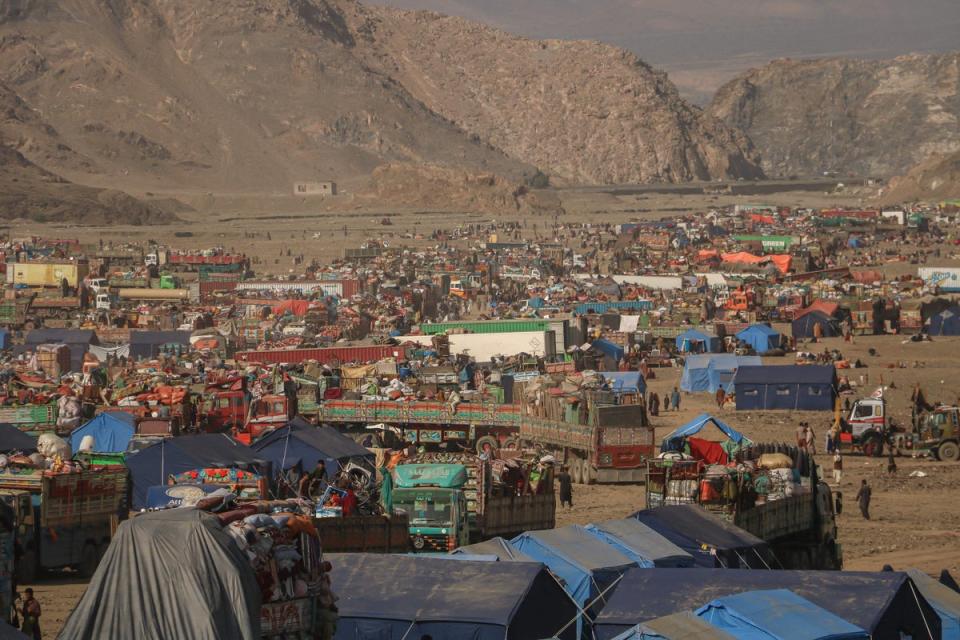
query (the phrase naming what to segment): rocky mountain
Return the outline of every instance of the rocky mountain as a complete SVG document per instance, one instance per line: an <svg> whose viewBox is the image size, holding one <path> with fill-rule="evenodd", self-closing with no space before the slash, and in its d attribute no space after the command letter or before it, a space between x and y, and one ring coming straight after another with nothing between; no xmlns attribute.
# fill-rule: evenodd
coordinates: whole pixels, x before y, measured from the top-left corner
<svg viewBox="0 0 960 640"><path fill-rule="evenodd" d="M934 154L948 153L960 149L960 52L942 55L909 55L887 60L826 59L816 60L779 60L735 78L719 90L707 111L731 126L743 129L759 150L768 175L813 174L828 171L886 176L900 174Z"/></svg>
<svg viewBox="0 0 960 640"><path fill-rule="evenodd" d="M960 150L951 154L936 156L918 165L905 175L892 179L887 190L882 194L881 201L889 203L896 203L918 201L936 202L940 200L960 198Z"/></svg>
<svg viewBox="0 0 960 640"><path fill-rule="evenodd" d="M0 4L0 79L21 104L22 116L0 123L0 132L25 158L74 181L138 191L288 192L294 180L367 178L381 164L421 163L503 176L515 182L541 168L562 179L592 182L702 179L758 175L757 157L746 138L681 100L667 78L621 50L596 44L530 41L456 19L366 7L351 0L15 0Z"/></svg>

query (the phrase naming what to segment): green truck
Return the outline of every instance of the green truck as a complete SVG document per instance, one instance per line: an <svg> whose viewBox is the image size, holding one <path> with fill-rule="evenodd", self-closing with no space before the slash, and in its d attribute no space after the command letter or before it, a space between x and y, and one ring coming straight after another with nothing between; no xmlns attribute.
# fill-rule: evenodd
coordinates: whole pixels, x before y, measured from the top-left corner
<svg viewBox="0 0 960 640"><path fill-rule="evenodd" d="M463 456L463 463L420 463L400 464L393 471L393 507L407 514L412 548L419 552L446 552L467 544L497 536L510 537L527 530L554 528L556 509L552 468L548 468L535 475L522 471L522 465L505 470L506 461L491 461L471 456Z"/></svg>
<svg viewBox="0 0 960 640"><path fill-rule="evenodd" d="M58 414L58 406L54 403L35 405L25 405L9 407L0 407L0 423L12 424L24 432L35 434L43 432L56 430Z"/></svg>

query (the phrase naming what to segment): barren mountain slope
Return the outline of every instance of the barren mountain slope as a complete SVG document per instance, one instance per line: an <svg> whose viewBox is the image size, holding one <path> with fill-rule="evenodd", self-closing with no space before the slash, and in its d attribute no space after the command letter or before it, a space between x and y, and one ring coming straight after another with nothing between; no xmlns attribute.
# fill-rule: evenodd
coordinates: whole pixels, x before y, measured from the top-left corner
<svg viewBox="0 0 960 640"><path fill-rule="evenodd" d="M369 40L382 66L429 107L512 156L523 159L551 173L574 181L608 183L663 181L759 176L758 160L747 138L683 101L665 74L654 70L626 50L590 41L527 40L475 23L430 12L408 12L382 8L369 9L372 32Z"/></svg>
<svg viewBox="0 0 960 640"><path fill-rule="evenodd" d="M880 199L884 202L893 203L916 201L930 201L934 202L945 199L960 199L960 150L951 154L935 156L918 165L905 175L892 179L888 188Z"/></svg>
<svg viewBox="0 0 960 640"><path fill-rule="evenodd" d="M747 140L682 102L667 79L622 50L589 43L532 42L455 19L366 8L351 0L19 0L0 4L0 79L26 103L42 110L42 121L51 127L50 138L17 145L27 157L74 180L131 189L287 192L294 180L358 178L384 163L421 163L496 174L515 181L538 166L568 178L591 182L666 180L757 175L758 170ZM68 147L70 159L50 151Z"/></svg>
<svg viewBox="0 0 960 640"><path fill-rule="evenodd" d="M770 175L806 174L834 171L873 175L900 174L935 153L948 153L960 148L960 52L943 55L908 55L889 60L828 59L803 61L779 60L745 74L720 88L708 111L748 134L761 153L764 169Z"/></svg>

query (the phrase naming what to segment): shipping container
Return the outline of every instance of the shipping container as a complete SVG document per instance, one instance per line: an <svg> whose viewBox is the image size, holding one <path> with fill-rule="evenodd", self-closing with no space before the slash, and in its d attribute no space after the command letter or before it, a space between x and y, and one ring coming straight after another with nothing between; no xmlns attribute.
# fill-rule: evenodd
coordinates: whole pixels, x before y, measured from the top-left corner
<svg viewBox="0 0 960 640"><path fill-rule="evenodd" d="M321 290L325 295L333 295L341 297L349 297L360 292L360 282L355 279L334 281L330 280L294 281L246 281L238 283L236 287L238 291L260 291L297 292L303 295L307 295Z"/></svg>
<svg viewBox="0 0 960 640"><path fill-rule="evenodd" d="M426 335L435 335L450 332L461 332L478 334L528 332L539 331L554 331L556 339L555 349L557 353L565 352L567 345L566 337L569 329L569 320L537 319L521 319L519 320L463 321L428 323L420 325L420 331Z"/></svg>
<svg viewBox="0 0 960 640"><path fill-rule="evenodd" d="M237 281L218 281L213 280L209 281L203 281L199 282L199 295L202 302L208 301L216 292L227 291L234 291L238 283Z"/></svg>
<svg viewBox="0 0 960 640"><path fill-rule="evenodd" d="M476 359L477 362L490 362L493 356L510 356L523 353L539 357L556 355L556 337L553 331L471 334L452 334L448 336L451 354L466 354ZM404 336L399 340L408 340L426 347L431 347L433 336Z"/></svg>
<svg viewBox="0 0 960 640"><path fill-rule="evenodd" d="M121 288L118 292L119 298L125 300L186 300L190 298L190 291L187 289L154 289L132 288Z"/></svg>
<svg viewBox="0 0 960 640"><path fill-rule="evenodd" d="M275 364L279 363L296 364L309 360L313 360L323 364L333 364L357 362L370 362L390 358L405 360L405 349L400 346L368 345L359 346L301 349L282 349L236 352L235 359L239 361L254 362L265 364Z"/></svg>
<svg viewBox="0 0 960 640"><path fill-rule="evenodd" d="M15 284L38 287L59 287L65 279L69 287L77 287L88 274L89 266L85 263L36 263L22 262L9 265L7 270L8 282Z"/></svg>
<svg viewBox="0 0 960 640"><path fill-rule="evenodd" d="M923 280L925 285L929 287L938 287L942 293L960 292L960 268L956 267L923 267L918 269L918 275Z"/></svg>
<svg viewBox="0 0 960 640"><path fill-rule="evenodd" d="M612 310L625 311L646 311L654 309L652 300L627 300L623 301L596 301L576 304L573 312L579 315L591 314L602 314Z"/></svg>

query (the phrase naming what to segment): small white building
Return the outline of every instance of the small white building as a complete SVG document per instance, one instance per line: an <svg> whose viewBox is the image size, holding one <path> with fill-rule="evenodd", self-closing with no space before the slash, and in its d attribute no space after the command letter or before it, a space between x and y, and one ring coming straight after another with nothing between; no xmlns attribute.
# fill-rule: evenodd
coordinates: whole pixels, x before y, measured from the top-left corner
<svg viewBox="0 0 960 640"><path fill-rule="evenodd" d="M321 182L298 182L294 184L293 191L295 196L311 197L314 196L331 196L336 195L337 191L335 182L330 181L325 181Z"/></svg>

